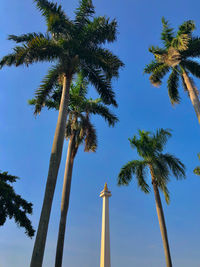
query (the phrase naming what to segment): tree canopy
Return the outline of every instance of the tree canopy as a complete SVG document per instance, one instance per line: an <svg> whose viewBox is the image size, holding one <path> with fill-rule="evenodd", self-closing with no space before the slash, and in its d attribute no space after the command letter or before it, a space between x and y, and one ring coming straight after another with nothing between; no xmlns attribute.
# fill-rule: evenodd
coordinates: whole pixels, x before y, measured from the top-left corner
<svg viewBox="0 0 200 267"><path fill-rule="evenodd" d="M164 194L167 203L169 203L169 192L167 186L170 180L171 173L176 179L181 179L185 177L185 166L179 159L172 155L168 153L163 153L166 144L171 134L170 130L158 129L156 133L152 133L145 131L138 130L139 138L136 134L132 139L128 139L132 148L137 150L137 152L141 159L134 160L130 161L122 167L118 177L118 185L128 185L132 179L134 175L141 190L145 193L149 193L151 189L148 182L148 171L150 171L151 176L152 180Z"/></svg>
<svg viewBox="0 0 200 267"><path fill-rule="evenodd" d="M14 189L11 184L15 182L19 178L15 176L8 174L8 172L0 172L0 226L4 225L4 222L5 224L7 218L11 219L13 218L18 226L21 227L25 228L25 232L29 237L33 237L35 231L32 226L31 222L27 216L28 214L32 214L32 203L28 202L21 197L20 195L16 194Z"/></svg>

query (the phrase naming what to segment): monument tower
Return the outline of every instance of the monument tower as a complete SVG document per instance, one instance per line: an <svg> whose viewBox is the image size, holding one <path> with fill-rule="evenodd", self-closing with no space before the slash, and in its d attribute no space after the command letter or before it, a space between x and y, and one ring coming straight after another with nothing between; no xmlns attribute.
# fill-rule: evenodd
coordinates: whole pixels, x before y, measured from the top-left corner
<svg viewBox="0 0 200 267"><path fill-rule="evenodd" d="M100 197L103 198L102 218L102 224L101 243L101 248L100 263L100 267L111 267L110 258L110 240L109 221L109 197L111 197L112 196L110 191L108 190L107 183L106 183L103 190L100 194Z"/></svg>

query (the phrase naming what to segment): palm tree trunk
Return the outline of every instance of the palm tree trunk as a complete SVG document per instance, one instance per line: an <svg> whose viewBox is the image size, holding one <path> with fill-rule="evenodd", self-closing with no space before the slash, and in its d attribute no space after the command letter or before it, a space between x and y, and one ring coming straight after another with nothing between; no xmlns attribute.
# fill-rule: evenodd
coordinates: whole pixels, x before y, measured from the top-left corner
<svg viewBox="0 0 200 267"><path fill-rule="evenodd" d="M161 234L163 242L165 256L166 262L166 266L168 267L172 267L172 263L171 258L169 245L168 240L167 230L165 222L164 214L161 201L159 191L156 183L152 178L152 183L154 191L156 206L157 214L160 227Z"/></svg>
<svg viewBox="0 0 200 267"><path fill-rule="evenodd" d="M62 195L61 206L61 213L60 220L58 237L57 244L56 254L55 267L61 267L62 265L63 254L64 242L66 225L67 215L69 204L70 193L71 187L72 172L73 168L74 157L73 153L74 143L74 136L72 136L69 141L68 148L67 158L66 161L64 178Z"/></svg>
<svg viewBox="0 0 200 267"><path fill-rule="evenodd" d="M199 124L200 122L200 103L199 98L197 94L196 90L191 82L191 81L186 72L184 70L182 75L183 77L183 78L188 90L191 101L196 113L198 120Z"/></svg>
<svg viewBox="0 0 200 267"><path fill-rule="evenodd" d="M72 77L72 75L65 76L64 74L62 95L60 104L57 124L50 158L49 168L46 186L42 209L37 233L33 251L30 267L42 267L43 258L44 254L46 240L50 215L53 199L57 178L60 163L62 154L66 122L68 109L69 97L69 93Z"/></svg>

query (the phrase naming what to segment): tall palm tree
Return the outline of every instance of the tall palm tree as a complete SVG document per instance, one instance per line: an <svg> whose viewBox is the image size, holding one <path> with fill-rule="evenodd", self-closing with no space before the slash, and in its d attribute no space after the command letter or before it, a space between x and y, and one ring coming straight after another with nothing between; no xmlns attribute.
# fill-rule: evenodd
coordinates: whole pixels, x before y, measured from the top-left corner
<svg viewBox="0 0 200 267"><path fill-rule="evenodd" d="M194 171L195 174L200 176L200 166L199 166L195 168ZM198 157L200 161L200 153L198 153Z"/></svg>
<svg viewBox="0 0 200 267"><path fill-rule="evenodd" d="M0 172L0 226L3 226L6 221L7 218L14 219L17 225L21 227L25 228L25 232L28 236L32 238L34 235L35 230L33 228L30 220L27 216L28 214L32 214L32 203L28 202L15 192L14 188L11 184L17 181L18 177L8 174L8 172Z"/></svg>
<svg viewBox="0 0 200 267"><path fill-rule="evenodd" d="M115 19L111 21L105 17L94 17L95 11L91 0L81 0L79 6L76 10L74 20L68 18L61 6L46 0L34 0L37 6L46 20L47 26L47 34L37 33L30 33L19 36L10 35L9 39L22 44L16 46L12 53L2 58L0 62L0 67L13 65L18 66L23 65L28 66L33 63L46 61L55 63L49 70L40 87L36 92L36 100L35 113L39 113L43 104L58 80L63 86L58 118L50 159L49 168L43 204L37 233L31 263L31 267L41 267L42 264L50 215L60 162L62 153L67 115L70 85L76 73L82 71L89 81L95 88L100 95L104 103L116 105L115 95L112 89L111 82L111 77L118 77L119 70L124 64L110 51L102 46L106 43L111 43L116 40L117 32L117 23Z"/></svg>
<svg viewBox="0 0 200 267"><path fill-rule="evenodd" d="M87 98L87 88L88 84L85 78L80 74L79 74L77 78L76 83L72 83L70 89L70 96L68 112L68 118L66 126L66 138L69 142L68 143L68 150L67 154L64 178L63 187L61 206L61 212L57 245L56 258L55 266L57 267L62 266L63 253L66 224L69 202L71 187L72 173L74 162L75 157L78 151L79 146L84 143L85 148L84 151L88 152L90 151L95 152L97 147L97 138L96 131L91 121L91 115L99 115L105 119L108 122L109 126L113 126L118 120L116 116L102 103L101 99L95 99ZM62 89L59 85L57 85L51 95L46 99L45 106L49 109L54 109L58 110L60 102ZM34 106L37 101L34 99L28 102Z"/></svg>
<svg viewBox="0 0 200 267"><path fill-rule="evenodd" d="M155 134L151 134L148 132L139 130L139 139L136 135L131 139L129 139L132 148L136 148L138 153L141 158L140 160L134 160L129 162L123 166L119 174L118 179L118 185L128 185L131 181L133 174L135 177L141 190L145 193L150 193L150 187L148 184L147 179L148 175L147 171L149 170L151 177L151 181L153 188L155 197L156 207L164 249L166 261L166 266L171 267L172 265L166 227L164 215L159 190L163 192L167 203L169 203L169 193L167 185L170 180L170 172L174 175L176 179L180 179L185 177L185 168L183 163L179 159L172 155L167 153L163 154L163 152L166 142L171 135L170 130L158 129Z"/></svg>
<svg viewBox="0 0 200 267"><path fill-rule="evenodd" d="M151 83L155 86L160 86L165 75L170 72L167 83L169 97L172 104L180 103L180 97L178 89L179 83L179 79L181 79L183 87L189 96L196 113L198 120L200 124L200 106L199 93L190 75L190 74L200 79L200 64L195 60L200 57L200 38L192 35L195 28L195 24L193 21L189 20L180 25L176 34L175 35L174 29L170 27L167 21L163 17L162 21L163 29L161 34L161 38L164 46L161 48L152 46L149 50L154 56L155 58L150 64L145 66L144 72L150 74L150 79Z"/></svg>

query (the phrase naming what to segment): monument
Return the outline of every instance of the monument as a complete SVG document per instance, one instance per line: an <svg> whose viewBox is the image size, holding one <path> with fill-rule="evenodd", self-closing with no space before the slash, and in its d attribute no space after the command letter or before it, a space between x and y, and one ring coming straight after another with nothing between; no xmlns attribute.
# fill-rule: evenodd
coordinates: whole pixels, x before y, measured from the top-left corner
<svg viewBox="0 0 200 267"><path fill-rule="evenodd" d="M109 221L109 197L111 197L112 196L110 191L108 190L107 183L106 183L103 190L100 194L100 197L103 198L102 218L102 223L101 242L101 248L100 263L100 267L111 267L110 254L110 240Z"/></svg>

